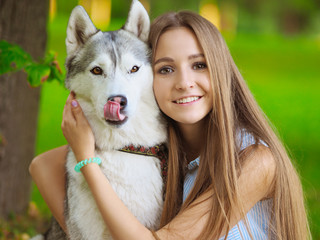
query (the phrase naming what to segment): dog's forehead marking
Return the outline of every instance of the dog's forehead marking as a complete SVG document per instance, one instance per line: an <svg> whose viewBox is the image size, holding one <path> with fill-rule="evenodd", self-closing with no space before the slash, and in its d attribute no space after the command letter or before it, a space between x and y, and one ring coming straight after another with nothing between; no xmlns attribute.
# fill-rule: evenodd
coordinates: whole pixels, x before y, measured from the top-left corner
<svg viewBox="0 0 320 240"><path fill-rule="evenodd" d="M105 54L109 57L110 61L108 64L110 67L115 68L121 63L122 63L125 57L129 54L139 61L145 64L150 64L150 52L146 44L141 41L134 36L130 33L124 30L115 30L117 31L103 32L97 34L90 39L80 51L77 56L70 57L66 63L66 66L68 70L67 78L74 76L78 73L86 71L89 65L91 65L101 54Z"/></svg>
<svg viewBox="0 0 320 240"><path fill-rule="evenodd" d="M131 34L126 31L122 30L115 30L117 31L104 32L102 39L95 39L96 43L94 45L100 47L96 47L93 51L95 51L96 58L103 53L109 56L111 63L112 67L116 68L126 63L128 63L127 58L131 55L130 59L135 59L139 62L146 64L150 64L150 52L146 44L141 41ZM131 63L134 64L134 62Z"/></svg>
<svg viewBox="0 0 320 240"><path fill-rule="evenodd" d="M150 51L146 44L140 40L135 36L133 34L121 29L117 31L116 32L116 37L115 37L113 42L116 47L117 51L122 58L124 53L129 53L133 55L137 59L142 62L146 63L150 62Z"/></svg>
<svg viewBox="0 0 320 240"><path fill-rule="evenodd" d="M112 41L112 36L109 34L100 32L101 33L94 36L84 45L76 55L68 58L66 64L68 72L67 78L72 77L79 73L86 71L88 67L93 62L98 58L101 53L106 53L111 59L111 63L116 61L116 57L115 57L112 45L110 44Z"/></svg>

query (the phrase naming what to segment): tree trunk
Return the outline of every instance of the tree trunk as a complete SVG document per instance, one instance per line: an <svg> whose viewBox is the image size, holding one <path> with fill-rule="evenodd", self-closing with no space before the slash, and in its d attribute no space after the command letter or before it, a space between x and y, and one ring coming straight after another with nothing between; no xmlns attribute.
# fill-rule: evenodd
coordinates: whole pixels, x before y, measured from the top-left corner
<svg viewBox="0 0 320 240"><path fill-rule="evenodd" d="M5 218L11 213L21 213L26 210L30 198L31 178L28 172L28 167L34 155L40 88L30 88L27 82L25 72L12 73L0 76L0 217ZM47 37L46 31L48 10L48 0L0 0L0 39L13 43L19 44L22 48L28 52L36 59L44 56Z"/></svg>

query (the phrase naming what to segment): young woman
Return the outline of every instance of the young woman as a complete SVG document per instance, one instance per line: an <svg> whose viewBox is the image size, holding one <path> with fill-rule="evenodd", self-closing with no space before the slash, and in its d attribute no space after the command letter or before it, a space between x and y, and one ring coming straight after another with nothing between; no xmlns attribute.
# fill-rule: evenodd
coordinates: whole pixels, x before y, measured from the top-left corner
<svg viewBox="0 0 320 240"><path fill-rule="evenodd" d="M166 116L169 123L169 152L166 196L160 229L156 233L151 232L138 222L118 198L97 164L90 164L80 169L90 188L104 220L115 239L278 239L308 239L310 236L300 181L284 148L274 133L264 115L257 104L240 74L219 31L210 23L199 15L189 12L163 14L152 23L149 40L153 53L154 91L159 107ZM63 217L64 181L64 168L66 147L61 147L43 154L34 159L30 167L30 172L54 215L61 225L66 230ZM65 108L62 125L63 132L78 161L94 156L94 137L85 117L72 94L68 98Z"/></svg>

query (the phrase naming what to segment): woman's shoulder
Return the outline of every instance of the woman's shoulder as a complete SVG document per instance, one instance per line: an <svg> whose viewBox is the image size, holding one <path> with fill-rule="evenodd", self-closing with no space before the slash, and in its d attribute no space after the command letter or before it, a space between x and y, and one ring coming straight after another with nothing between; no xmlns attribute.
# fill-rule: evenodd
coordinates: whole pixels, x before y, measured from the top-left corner
<svg viewBox="0 0 320 240"><path fill-rule="evenodd" d="M270 148L262 144L256 144L248 147L244 150L241 156L241 163L242 161L241 171L239 179L240 188L247 190L248 196L252 194L257 196L252 196L252 199L256 199L256 202L262 199L268 198L272 196L273 191L274 187L274 181L276 173L276 160L273 155Z"/></svg>
<svg viewBox="0 0 320 240"><path fill-rule="evenodd" d="M55 166L56 164L65 166L64 165L66 160L66 156L68 152L68 147L69 146L65 145L47 151L40 154L33 159L29 167L29 172L32 174L36 169L41 168L43 167L41 166Z"/></svg>

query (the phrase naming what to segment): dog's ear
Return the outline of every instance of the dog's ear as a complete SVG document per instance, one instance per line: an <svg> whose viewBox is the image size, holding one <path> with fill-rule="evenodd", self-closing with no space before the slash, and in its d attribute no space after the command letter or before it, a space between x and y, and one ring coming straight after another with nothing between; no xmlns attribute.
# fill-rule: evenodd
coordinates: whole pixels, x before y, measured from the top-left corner
<svg viewBox="0 0 320 240"><path fill-rule="evenodd" d="M73 10L69 19L67 30L66 46L67 50L67 55L69 56L75 53L78 49L80 47L93 35L95 34L100 30L97 30L87 13L82 6L76 6Z"/></svg>
<svg viewBox="0 0 320 240"><path fill-rule="evenodd" d="M149 16L147 12L141 3L137 0L133 0L131 6L126 24L123 26L124 30L131 32L134 34L143 41L145 42L149 39L148 38L150 27L150 21Z"/></svg>

